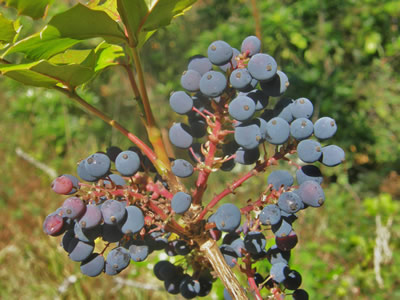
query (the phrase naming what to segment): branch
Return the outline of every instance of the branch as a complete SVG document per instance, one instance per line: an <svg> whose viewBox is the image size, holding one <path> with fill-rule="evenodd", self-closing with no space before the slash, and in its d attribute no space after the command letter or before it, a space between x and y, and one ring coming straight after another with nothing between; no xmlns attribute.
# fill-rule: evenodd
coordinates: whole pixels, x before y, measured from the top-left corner
<svg viewBox="0 0 400 300"><path fill-rule="evenodd" d="M262 41L261 28L261 19L259 11L257 7L257 5L256 0L251 0L252 12L255 22L255 33L257 37L260 41Z"/></svg>
<svg viewBox="0 0 400 300"><path fill-rule="evenodd" d="M143 106L144 111L146 119L146 127L149 139L154 148L156 153L159 158L166 166L170 167L170 162L162 139L160 130L157 125L152 112L149 99L146 88L144 74L141 63L137 48L135 47L130 48L135 66L138 79L138 87L140 94L140 99Z"/></svg>
<svg viewBox="0 0 400 300"><path fill-rule="evenodd" d="M142 151L150 160L154 165L159 173L165 175L168 171L167 167L158 159L156 155L151 148L146 145L143 141L123 127L121 124L105 115L105 114L87 102L74 91L63 88L57 86L53 88L61 92L66 95L85 108L93 114L98 117L111 126L116 129L124 135L142 150Z"/></svg>
<svg viewBox="0 0 400 300"><path fill-rule="evenodd" d="M244 290L241 286L235 275L226 263L224 258L221 253L217 244L214 240L208 240L200 244L200 250L209 261L212 266L218 277L223 283L225 287L228 291L232 298L236 300L247 300L248 298Z"/></svg>

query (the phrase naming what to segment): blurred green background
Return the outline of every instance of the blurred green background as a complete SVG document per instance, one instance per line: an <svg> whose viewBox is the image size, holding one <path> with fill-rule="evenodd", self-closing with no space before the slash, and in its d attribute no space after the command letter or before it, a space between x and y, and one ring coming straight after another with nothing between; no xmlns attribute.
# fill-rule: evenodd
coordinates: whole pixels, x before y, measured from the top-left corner
<svg viewBox="0 0 400 300"><path fill-rule="evenodd" d="M400 257L396 254L400 249L400 204L400 124L400 37L399 33L400 1L358 0L298 0L257 0L257 4L264 52L274 56L282 70L288 75L291 84L287 93L292 98L306 97L313 101L315 108L314 118L330 116L336 119L339 129L332 142L346 149L346 163L333 169L322 167L327 200L323 208L303 210L294 226L300 240L292 255L291 266L303 275L303 288L309 292L311 299L400 299ZM80 275L79 264L70 262L59 244L61 238L49 238L42 233L42 222L45 216L57 208L65 198L53 193L50 188L52 177L15 153L19 148L58 173L75 173L76 162L97 150L104 150L109 144L126 148L131 144L105 124L84 112L67 98L54 91L23 86L7 78L0 77L0 164L2 172L0 183L0 299L176 299L163 291L162 283L152 275L151 266L159 257L153 254L148 262L132 265L115 279L104 275L93 279ZM207 47L213 40L222 39L238 49L246 36L255 34L256 24L251 0L200 0L182 17L176 19L171 26L160 30L153 36L142 51L147 83L158 123L165 129L179 118L168 107L168 94L179 87L180 74L184 71L189 57L195 54L206 54ZM144 134L125 73L122 69L114 68L103 73L81 93L90 103L103 110L140 136ZM265 187L266 173L241 188L229 201L245 202L253 191ZM210 194L220 191L231 176L245 169L236 167L232 173L213 175L209 189ZM21 37L41 29L45 22L22 17L23 30ZM48 18L72 5L78 1L56 1L49 11ZM220 299L223 291L220 284L207 299ZM15 16L14 10L1 7L1 12L10 17ZM265 275L269 264L260 263L258 269Z"/></svg>

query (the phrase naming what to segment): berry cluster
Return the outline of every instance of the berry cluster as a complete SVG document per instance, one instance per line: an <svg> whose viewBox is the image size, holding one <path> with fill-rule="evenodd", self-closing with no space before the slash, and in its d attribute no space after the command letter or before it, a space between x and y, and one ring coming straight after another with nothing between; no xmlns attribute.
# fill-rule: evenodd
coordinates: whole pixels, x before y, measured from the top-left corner
<svg viewBox="0 0 400 300"><path fill-rule="evenodd" d="M169 130L169 139L176 148L187 149L191 162L181 158L171 160L170 173L177 179L172 182L169 177L158 174L149 158L136 147L124 151L114 146L107 149L106 153L98 152L81 161L77 169L78 176L87 183L82 183L73 175L63 175L55 179L52 186L55 192L72 196L66 199L61 207L44 220L44 229L47 234L55 236L65 233L61 244L72 260L81 262L81 271L88 276L96 276L103 272L113 276L126 268L131 261L144 261L150 253L156 250L164 250L168 256L180 255L185 257L178 265L164 260L154 266L154 275L163 282L167 292L181 295L188 299L205 296L211 291L213 281L222 275L216 267L218 263L214 255L206 255L203 248L207 241L221 241L216 256L221 255L229 267L236 267L248 277L249 290L262 300L260 292L263 287L270 290L277 298L291 289L293 299L308 299L307 292L299 288L302 280L300 274L289 267L290 252L297 244L298 238L293 226L298 211L311 207L320 207L326 199L321 185L323 178L318 167L309 163L319 162L330 167L340 164L344 159L344 151L336 145L320 145L335 134L337 127L333 119L324 116L312 123L313 103L304 97L296 100L279 98L273 107L268 107L270 100L283 95L289 86L289 79L278 67L273 57L260 52L262 43L255 37L250 35L243 41L240 52L223 41L215 41L208 47L208 57L199 55L192 57L180 81L185 91L172 92L169 100L170 106L176 113L187 116L188 123L174 123ZM248 201L242 206L227 202L214 210L219 201L254 176L278 164L279 159L297 168L295 179L287 169L272 170L267 179L266 186L253 201ZM234 181L230 186L214 196L208 203L202 203L210 172L233 170L236 164L254 165L252 170ZM271 264L269 272L264 278L253 265L266 258ZM190 191L178 180L198 174L195 185ZM273 233L275 244L266 250L267 240ZM299 165L293 160L295 152L303 163ZM234 293L227 288L225 298L229 300Z"/></svg>

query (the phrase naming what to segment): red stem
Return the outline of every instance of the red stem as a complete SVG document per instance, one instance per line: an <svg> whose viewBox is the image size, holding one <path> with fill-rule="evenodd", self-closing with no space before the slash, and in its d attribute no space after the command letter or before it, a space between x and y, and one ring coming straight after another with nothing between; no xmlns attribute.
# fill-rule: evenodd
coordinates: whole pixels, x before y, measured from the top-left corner
<svg viewBox="0 0 400 300"><path fill-rule="evenodd" d="M275 299L278 300L282 300L284 299L284 295L282 295L280 289L276 288L274 288L270 291L273 293Z"/></svg>
<svg viewBox="0 0 400 300"><path fill-rule="evenodd" d="M256 295L256 299L258 300L262 300L262 296L261 295L258 287L253 277L248 277L248 281L251 288L255 293Z"/></svg>
<svg viewBox="0 0 400 300"><path fill-rule="evenodd" d="M160 188L160 186L156 183L149 183L146 185L150 186L153 192L158 194L162 196L167 199L171 200L174 194L170 192L163 187L164 188Z"/></svg>
<svg viewBox="0 0 400 300"><path fill-rule="evenodd" d="M190 147L189 150L194 158L195 158L198 163L202 163L200 159L195 153L192 147Z"/></svg>
<svg viewBox="0 0 400 300"><path fill-rule="evenodd" d="M252 269L252 262L251 257L249 253L247 253L245 259L244 257L243 262L245 263L245 267L244 269L241 265L240 267L241 271L245 273L247 276L248 282L250 286L251 290L255 292L256 299L258 300L262 300L262 299L258 286L255 281L254 277L255 271L255 269Z"/></svg>
<svg viewBox="0 0 400 300"><path fill-rule="evenodd" d="M194 111L204 118L205 119L207 120L207 116L203 114L200 110L193 106L192 109Z"/></svg>
<svg viewBox="0 0 400 300"><path fill-rule="evenodd" d="M219 118L216 118L212 134L209 137L209 150L205 162L205 166L200 169L196 183L196 189L193 194L193 204L198 205L201 203L202 197L207 187L207 181L213 165L215 153L217 149L218 140L217 137L219 132L221 128L221 123Z"/></svg>
<svg viewBox="0 0 400 300"><path fill-rule="evenodd" d="M247 180L261 172L265 171L266 168L276 162L276 160L281 158L285 155L281 152L277 153L272 157L263 163L258 165L252 170L240 178L233 182L234 183L213 198L207 205L200 214L198 218L198 220L202 220L208 211L212 208L222 199L226 196L232 193Z"/></svg>
<svg viewBox="0 0 400 300"><path fill-rule="evenodd" d="M187 236L187 232L174 220L169 220L167 224L164 226L170 231L174 232L178 234L182 237L183 235L183 237ZM152 210L152 211L158 215L165 221L167 220L169 216L166 214L164 212L161 208L159 208L156 201L151 200L150 202L149 200L149 206Z"/></svg>

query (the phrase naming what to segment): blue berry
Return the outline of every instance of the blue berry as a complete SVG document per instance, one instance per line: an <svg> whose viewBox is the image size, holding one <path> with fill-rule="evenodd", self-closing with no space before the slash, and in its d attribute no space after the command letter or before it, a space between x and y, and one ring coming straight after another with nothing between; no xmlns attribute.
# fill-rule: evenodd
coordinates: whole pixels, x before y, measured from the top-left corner
<svg viewBox="0 0 400 300"><path fill-rule="evenodd" d="M253 115L255 111L255 106L256 108L255 102L250 98L246 96L239 96L234 99L233 99L229 105L228 110L231 117L239 121L245 121L251 118Z"/></svg>
<svg viewBox="0 0 400 300"><path fill-rule="evenodd" d="M314 136L321 140L325 140L330 138L335 134L337 130L337 126L335 120L329 117L322 117L315 122L314 127Z"/></svg>
<svg viewBox="0 0 400 300"><path fill-rule="evenodd" d="M111 165L111 161L109 157L105 154L101 153L95 153L87 158L85 161L85 167L88 174L94 177L100 178L106 175L109 171Z"/></svg>
<svg viewBox="0 0 400 300"><path fill-rule="evenodd" d="M183 159L177 159L172 162L171 167L173 174L179 177L184 178L188 177L192 175L194 170L192 165L187 161Z"/></svg>
<svg viewBox="0 0 400 300"><path fill-rule="evenodd" d="M200 88L200 80L202 75L198 72L194 70L188 70L182 73L181 80L180 82L182 87L190 92L195 92L199 90Z"/></svg>
<svg viewBox="0 0 400 300"><path fill-rule="evenodd" d="M300 98L296 100L295 99L294 105L291 106L291 111L295 119L296 118L309 118L312 116L313 112L313 105L311 101L309 99L305 98Z"/></svg>
<svg viewBox="0 0 400 300"><path fill-rule="evenodd" d="M192 198L190 195L183 192L177 192L173 197L171 201L171 206L174 211L178 214L182 214L186 212L190 207L191 206Z"/></svg>
<svg viewBox="0 0 400 300"><path fill-rule="evenodd" d="M139 170L140 166L140 159L139 155L135 152L133 151L127 150L122 152L116 157L115 164L117 170L121 175L126 176L132 176Z"/></svg>
<svg viewBox="0 0 400 300"><path fill-rule="evenodd" d="M278 97L284 94L286 91L289 85L289 81L287 75L281 71L278 70L277 72L272 79L266 82L262 82L261 81L260 86L266 95L274 97Z"/></svg>
<svg viewBox="0 0 400 300"><path fill-rule="evenodd" d="M181 123L175 123L170 127L169 134L169 138L172 144L177 147L185 149L190 147L191 146L193 142L193 138L190 127L188 127L188 125Z"/></svg>
<svg viewBox="0 0 400 300"><path fill-rule="evenodd" d="M297 193L300 197L303 202L308 205L314 207L319 207L324 204L325 200L325 195L322 188L317 182L313 181L305 181L300 185L298 191L297 189Z"/></svg>
<svg viewBox="0 0 400 300"><path fill-rule="evenodd" d="M227 85L227 81L225 76L221 73L216 71L209 71L202 76L200 82L200 92L209 97L213 97L214 98L220 96L224 91Z"/></svg>
<svg viewBox="0 0 400 300"><path fill-rule="evenodd" d="M275 117L268 121L267 126L267 134L265 139L270 143L272 144L279 145L285 143L288 139L289 137L290 127L287 121L279 117Z"/></svg>
<svg viewBox="0 0 400 300"><path fill-rule="evenodd" d="M268 185L272 185L274 190L278 190L283 186L285 190L286 189L291 186L293 185L294 181L293 177L288 171L282 170L276 170L272 172L268 175L267 181Z"/></svg>
<svg viewBox="0 0 400 300"><path fill-rule="evenodd" d="M315 181L319 184L321 184L323 180L323 177L321 172L318 167L317 167L313 165L305 165L296 171L296 176L298 184L301 184L306 181L311 180Z"/></svg>
<svg viewBox="0 0 400 300"><path fill-rule="evenodd" d="M299 196L295 193L291 192L285 192L280 195L280 196L278 200L278 205L280 209L288 213L294 213L298 211L303 207L302 202L302 201Z"/></svg>
<svg viewBox="0 0 400 300"><path fill-rule="evenodd" d="M247 69L240 68L233 71L230 76L229 80L232 87L238 90L243 90L247 89L250 84L252 80L252 78L250 74Z"/></svg>
<svg viewBox="0 0 400 300"><path fill-rule="evenodd" d="M127 216L125 220L122 224L121 227L121 231L126 234L134 234L140 231L144 226L144 216L142 212L138 207L132 205L126 207L126 214Z"/></svg>
<svg viewBox="0 0 400 300"><path fill-rule="evenodd" d="M290 132L293 137L297 140L300 141L308 138L312 135L314 128L313 124L309 119L305 118L299 118L295 120L290 124Z"/></svg>
<svg viewBox="0 0 400 300"><path fill-rule="evenodd" d="M252 77L260 81L266 81L271 80L276 73L277 71L277 64L273 57L267 54L262 53L258 53L251 57L251 58L248 63L247 67Z"/></svg>
<svg viewBox="0 0 400 300"><path fill-rule="evenodd" d="M345 153L342 148L336 145L330 145L322 147L321 152L322 150L322 157L321 162L326 166L332 167L338 165L344 161L345 159Z"/></svg>
<svg viewBox="0 0 400 300"><path fill-rule="evenodd" d="M259 216L259 218L260 222L264 225L275 225L279 223L281 219L281 215L280 210L278 206L274 204L270 204L266 206L265 206L261 212Z"/></svg>
<svg viewBox="0 0 400 300"><path fill-rule="evenodd" d="M248 150L251 149L257 148L262 138L260 127L257 126L257 124L251 123L244 123L234 128L234 138L237 144Z"/></svg>
<svg viewBox="0 0 400 300"><path fill-rule="evenodd" d="M181 114L185 114L191 111L193 106L193 101L192 99L186 92L182 91L178 91L171 94L169 101L171 107L176 113Z"/></svg>
<svg viewBox="0 0 400 300"><path fill-rule="evenodd" d="M207 52L209 60L214 64L218 66L224 65L230 61L233 55L233 50L231 46L227 43L223 41L220 40L212 42L209 47Z"/></svg>
<svg viewBox="0 0 400 300"><path fill-rule="evenodd" d="M241 52L244 53L248 52L248 56L250 57L260 52L261 48L261 41L255 36L247 36L243 41L241 47Z"/></svg>
<svg viewBox="0 0 400 300"><path fill-rule="evenodd" d="M237 66L237 60L235 58L241 53L236 48L232 48L233 50L233 54L231 59L230 62L227 63L223 65L220 65L219 68L224 72L228 71L227 70L232 68L233 65L234 70Z"/></svg>
<svg viewBox="0 0 400 300"><path fill-rule="evenodd" d="M195 56L190 58L190 60L188 66L188 70L194 70L201 74L202 75L207 72L211 70L212 70L212 64L208 58L201 55L197 55Z"/></svg>
<svg viewBox="0 0 400 300"><path fill-rule="evenodd" d="M215 215L215 222L218 229L222 231L231 232L235 230L239 227L241 219L241 214L239 208L233 204L229 203L228 203L221 205L218 209Z"/></svg>
<svg viewBox="0 0 400 300"><path fill-rule="evenodd" d="M308 140L303 140L299 143L297 147L297 151L299 158L303 161L307 163L312 163L320 159L322 153L321 150L321 146L319 142L313 140L307 139Z"/></svg>
<svg viewBox="0 0 400 300"><path fill-rule="evenodd" d="M99 255L98 253L92 253L88 258L81 262L80 269L83 274L91 277L95 277L99 275L103 272L105 264L105 261L103 255Z"/></svg>

